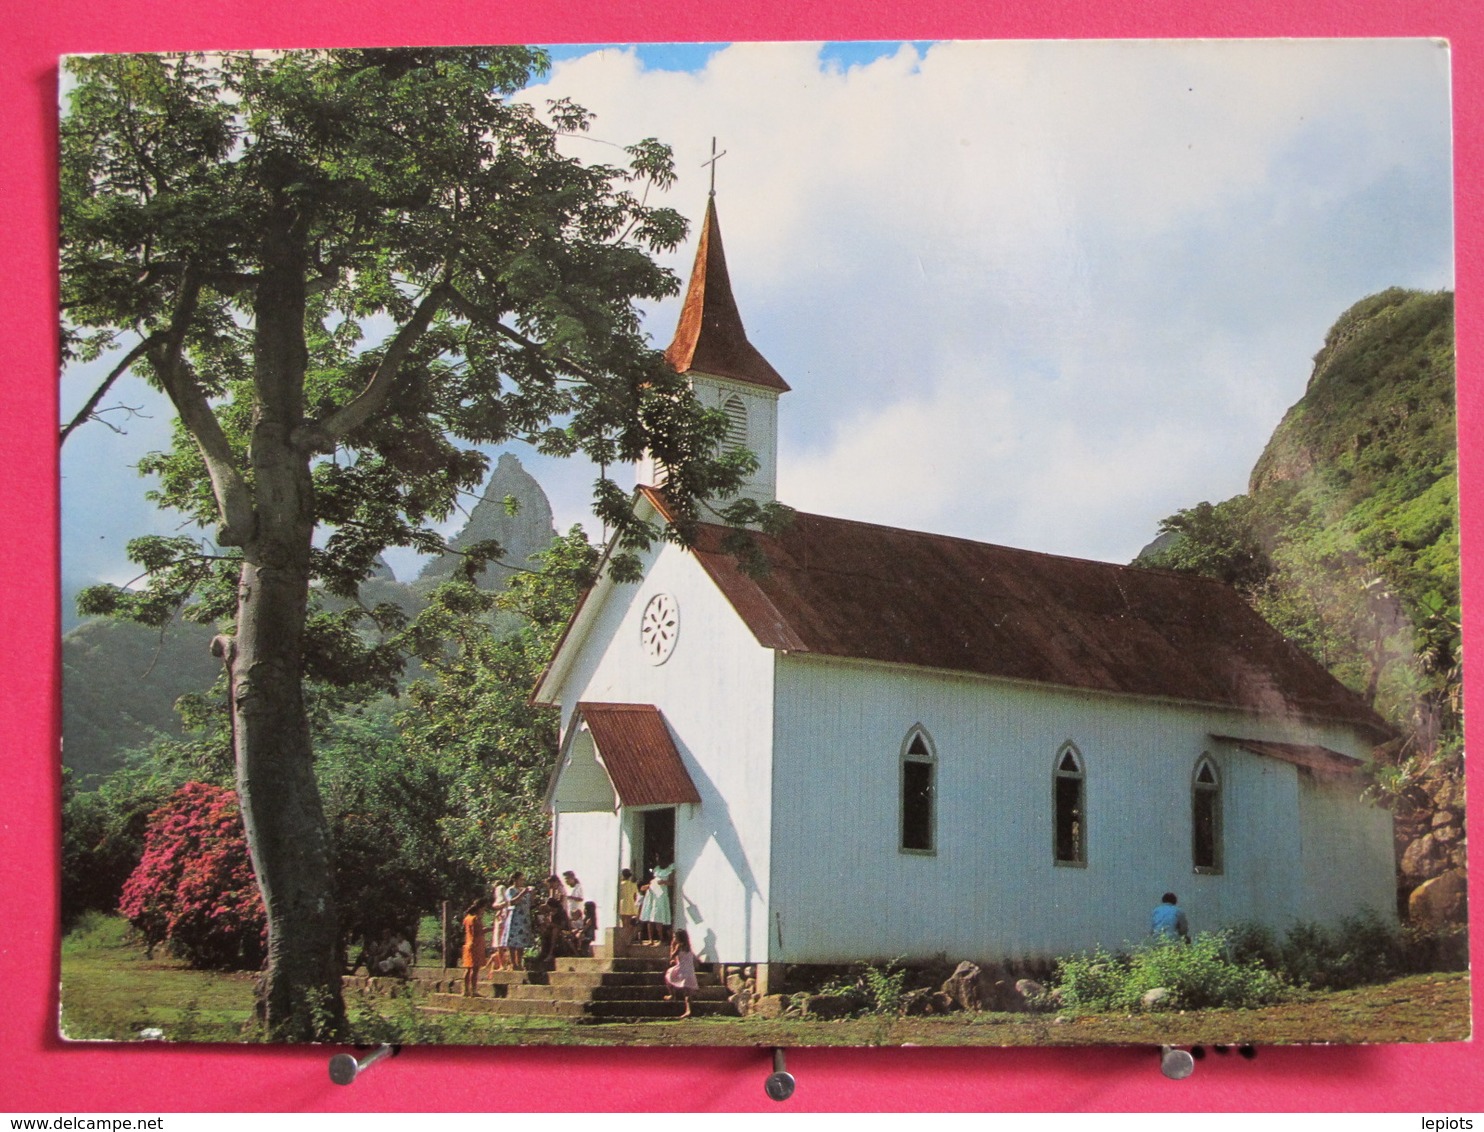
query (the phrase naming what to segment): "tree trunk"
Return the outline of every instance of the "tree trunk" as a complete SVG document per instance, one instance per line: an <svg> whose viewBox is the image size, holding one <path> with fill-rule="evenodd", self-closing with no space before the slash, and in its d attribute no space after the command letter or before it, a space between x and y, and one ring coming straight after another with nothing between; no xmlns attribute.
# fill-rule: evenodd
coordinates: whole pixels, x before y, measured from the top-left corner
<svg viewBox="0 0 1484 1132"><path fill-rule="evenodd" d="M289 441L302 419L303 382L307 358L304 337L304 251L291 210L282 207L270 219L264 241L264 265L257 292L254 362L259 405L250 451L257 523L243 547L233 679L237 779L251 856L268 915L268 966L258 992L258 1014L274 1040L323 1040L341 1035L345 1020L337 912L333 898L331 845L316 780L303 687L302 647L308 599L314 507L308 457Z"/></svg>

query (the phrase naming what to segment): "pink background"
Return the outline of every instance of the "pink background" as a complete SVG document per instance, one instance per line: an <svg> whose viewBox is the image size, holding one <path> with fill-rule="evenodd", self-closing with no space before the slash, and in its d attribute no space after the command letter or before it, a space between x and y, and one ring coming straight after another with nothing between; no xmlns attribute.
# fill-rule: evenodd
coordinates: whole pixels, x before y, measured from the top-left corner
<svg viewBox="0 0 1484 1132"><path fill-rule="evenodd" d="M1167 0L823 0L757 0L732 7L707 0L566 0L561 4L477 0L4 0L0 167L4 411L0 413L0 451L8 477L0 559L0 904L0 1111L479 1110L492 1108L737 1110L774 1108L761 1091L770 1058L759 1050L410 1049L347 1089L327 1081L328 1049L64 1045L57 1037L58 652L54 189L56 58L68 52L473 42L618 42L634 40L1438 36L1453 42L1457 176L1458 340L1467 640L1483 640L1480 524L1484 387L1474 368L1484 332L1473 289L1482 279L1479 184L1484 159L1484 6L1470 0L1230 0L1213 4ZM1438 1046L1265 1048L1254 1061L1208 1058L1185 1083L1162 1078L1153 1049L1001 1050L800 1050L788 1060L801 1085L787 1108L857 1110L1340 1110L1453 1112L1484 1109L1484 1051L1476 1044ZM1484 671L1476 662L1467 687L1469 708L1484 710ZM1484 933L1475 933L1474 962L1484 957Z"/></svg>

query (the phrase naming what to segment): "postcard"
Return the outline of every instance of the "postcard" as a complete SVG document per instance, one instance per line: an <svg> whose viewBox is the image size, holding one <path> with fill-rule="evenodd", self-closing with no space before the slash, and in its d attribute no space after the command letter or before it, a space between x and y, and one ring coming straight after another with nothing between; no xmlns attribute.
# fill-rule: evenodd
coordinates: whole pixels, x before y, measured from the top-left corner
<svg viewBox="0 0 1484 1132"><path fill-rule="evenodd" d="M76 56L63 60L60 114L64 688L62 1036L77 1040L759 1045L1246 1044L1463 1040L1469 1038L1448 47L1421 39L571 45Z"/></svg>

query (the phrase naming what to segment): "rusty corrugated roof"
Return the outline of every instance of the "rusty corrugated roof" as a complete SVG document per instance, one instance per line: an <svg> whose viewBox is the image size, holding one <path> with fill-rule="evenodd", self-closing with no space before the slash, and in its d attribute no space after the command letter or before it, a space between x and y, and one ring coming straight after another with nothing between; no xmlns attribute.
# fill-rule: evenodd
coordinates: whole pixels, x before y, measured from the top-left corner
<svg viewBox="0 0 1484 1132"><path fill-rule="evenodd" d="M1249 752L1285 761L1320 776L1333 777L1351 774L1364 765L1359 760L1322 746L1249 739L1213 734L1212 739L1231 743Z"/></svg>
<svg viewBox="0 0 1484 1132"><path fill-rule="evenodd" d="M782 392L790 391L787 383L747 339L730 283L713 197L709 200L695 259L675 337L664 356L679 374L695 371L731 379Z"/></svg>
<svg viewBox="0 0 1484 1132"><path fill-rule="evenodd" d="M782 536L754 535L770 570L760 578L748 577L723 545L726 527L702 526L694 553L761 644L772 649L918 666L1105 692L1166 698L1251 710L1270 717L1334 720L1359 726L1379 741L1391 732L1362 700L1265 622L1234 590L1220 583L1188 575L1056 556L954 538L802 513ZM664 514L664 499L658 492L642 489Z"/></svg>
<svg viewBox="0 0 1484 1132"><path fill-rule="evenodd" d="M622 804L628 806L698 803L701 799L686 769L659 709L652 704L584 703L577 704L577 713L586 721L599 754Z"/></svg>

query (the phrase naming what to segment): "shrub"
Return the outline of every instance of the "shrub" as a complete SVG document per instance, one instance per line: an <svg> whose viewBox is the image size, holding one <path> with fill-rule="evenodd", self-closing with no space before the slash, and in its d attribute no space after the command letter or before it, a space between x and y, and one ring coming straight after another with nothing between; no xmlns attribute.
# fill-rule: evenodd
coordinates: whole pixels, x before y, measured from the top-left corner
<svg viewBox="0 0 1484 1132"><path fill-rule="evenodd" d="M1230 957L1226 933L1201 933L1190 945L1177 941L1164 941L1139 947L1124 956L1114 956L1100 949L1087 955L1060 958L1053 980L1054 993L1064 1006L1096 1011L1141 1009L1144 994L1160 987L1170 991L1168 1005L1184 1008L1228 1007L1247 1008L1283 1000L1293 989L1276 973L1255 962L1234 962Z"/></svg>
<svg viewBox="0 0 1484 1132"><path fill-rule="evenodd" d="M259 968L266 953L266 915L249 859L243 825L235 791L193 781L179 788L149 819L141 861L125 883L118 910L144 938L148 949L167 943L171 952L195 967L225 969Z"/></svg>
<svg viewBox="0 0 1484 1132"><path fill-rule="evenodd" d="M1052 979L1052 998L1067 1006L1099 1011L1110 1009L1127 979L1128 957L1118 957L1098 947L1093 952L1059 958Z"/></svg>
<svg viewBox="0 0 1484 1132"><path fill-rule="evenodd" d="M905 1008L907 995L906 984L908 972L894 961L879 968L873 965L866 965L862 975L862 981L870 1001L870 1012L878 1015L899 1016Z"/></svg>
<svg viewBox="0 0 1484 1132"><path fill-rule="evenodd" d="M1259 963L1270 970L1282 972L1282 949L1274 931L1265 925L1252 921L1244 921L1226 929L1228 959L1239 964Z"/></svg>
<svg viewBox="0 0 1484 1132"><path fill-rule="evenodd" d="M1467 934L1464 928L1434 928L1418 925L1395 927L1368 910L1348 917L1331 927L1303 921L1290 928L1280 944L1271 929L1253 923L1241 924L1228 932L1228 947L1231 958L1238 962L1258 961L1293 984L1332 990L1385 981L1407 973L1467 969Z"/></svg>
<svg viewBox="0 0 1484 1132"><path fill-rule="evenodd" d="M854 979L848 974L836 974L820 984L817 990L804 990L790 995L789 1011L796 1015L806 1013L836 1017L850 1017L866 1015L897 1017L905 1011L909 995L907 986L909 971L896 959L878 967L871 964L859 964ZM832 1000L828 1003L820 1003L821 999Z"/></svg>
<svg viewBox="0 0 1484 1132"><path fill-rule="evenodd" d="M1406 967L1409 972L1464 971L1469 970L1468 928L1463 924L1433 927L1419 924L1409 924L1402 929L1403 951Z"/></svg>
<svg viewBox="0 0 1484 1132"><path fill-rule="evenodd" d="M1281 969L1292 982L1322 989L1341 989L1388 980L1411 969L1407 940L1399 930L1385 923L1371 911L1344 918L1332 928L1309 922L1296 924L1288 932L1281 949Z"/></svg>

